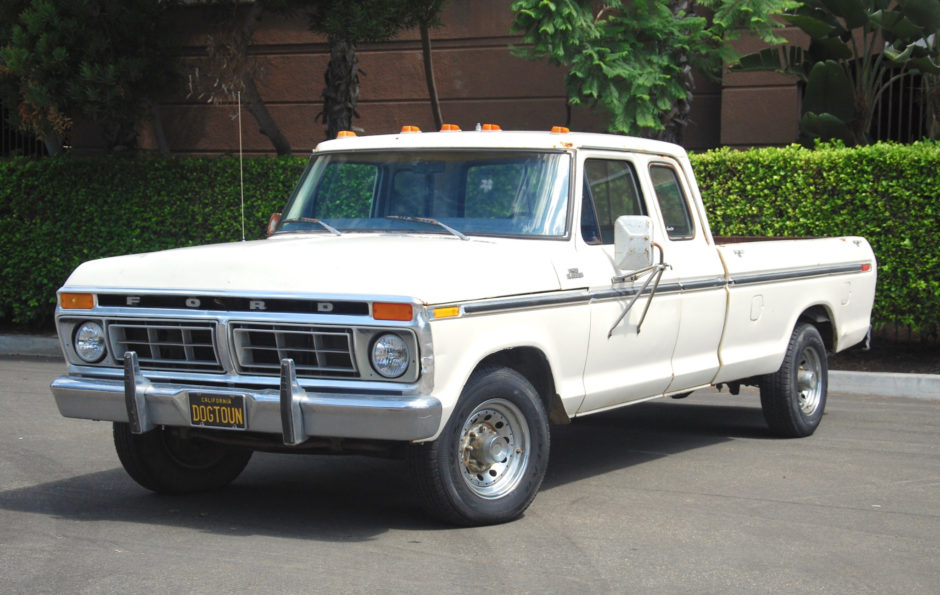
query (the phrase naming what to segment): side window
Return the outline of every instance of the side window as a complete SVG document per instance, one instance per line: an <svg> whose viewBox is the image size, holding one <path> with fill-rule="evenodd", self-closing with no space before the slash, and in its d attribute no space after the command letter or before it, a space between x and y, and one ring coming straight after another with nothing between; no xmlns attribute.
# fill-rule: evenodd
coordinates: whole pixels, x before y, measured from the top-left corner
<svg viewBox="0 0 940 595"><path fill-rule="evenodd" d="M647 213L637 184L635 171L631 162L623 160L605 159L586 159L585 164L581 220L582 236L587 244L614 244L614 223L619 216L628 215L646 215Z"/></svg>
<svg viewBox="0 0 940 595"><path fill-rule="evenodd" d="M669 239L674 240L691 239L694 235L694 231L687 201L682 190L676 171L671 166L654 164L650 166L650 174Z"/></svg>

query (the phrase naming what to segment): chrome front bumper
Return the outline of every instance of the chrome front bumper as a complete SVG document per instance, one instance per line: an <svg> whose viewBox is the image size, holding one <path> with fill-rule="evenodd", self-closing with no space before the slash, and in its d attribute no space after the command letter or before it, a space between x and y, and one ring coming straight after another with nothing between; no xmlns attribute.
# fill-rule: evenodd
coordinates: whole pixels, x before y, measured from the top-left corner
<svg viewBox="0 0 940 595"><path fill-rule="evenodd" d="M89 378L67 375L56 378L50 385L60 412L64 417L128 422L133 433L143 433L157 426L192 426L189 408L189 392L229 395L245 395L246 431L281 435L285 445L297 445L312 437L325 437L412 441L430 438L437 433L442 415L441 403L436 398L425 395L383 395L313 392L302 387L297 381L293 360L282 360L279 389L250 389L151 382L141 374L136 354L127 352L124 359L124 379Z"/></svg>

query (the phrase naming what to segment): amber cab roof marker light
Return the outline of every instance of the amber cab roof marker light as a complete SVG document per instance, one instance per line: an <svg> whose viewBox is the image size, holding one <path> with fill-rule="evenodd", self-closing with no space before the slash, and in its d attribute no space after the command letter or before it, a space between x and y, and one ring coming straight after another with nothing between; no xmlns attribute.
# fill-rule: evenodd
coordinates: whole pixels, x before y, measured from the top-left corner
<svg viewBox="0 0 940 595"><path fill-rule="evenodd" d="M356 137L357 135L354 131L348 130L340 130L337 134L337 138L339 138Z"/></svg>
<svg viewBox="0 0 940 595"><path fill-rule="evenodd" d="M461 131L460 127L455 124L443 123L440 130L441 132L456 131Z"/></svg>
<svg viewBox="0 0 940 595"><path fill-rule="evenodd" d="M501 127L497 124L487 123L483 123L481 129L484 131L502 131Z"/></svg>
<svg viewBox="0 0 940 595"><path fill-rule="evenodd" d="M401 133L416 133L421 132L420 128L418 126L412 125L404 125L401 129Z"/></svg>
<svg viewBox="0 0 940 595"><path fill-rule="evenodd" d="M551 133L558 133L562 134L566 133L570 133L570 129L568 127L560 126L554 126L550 129Z"/></svg>

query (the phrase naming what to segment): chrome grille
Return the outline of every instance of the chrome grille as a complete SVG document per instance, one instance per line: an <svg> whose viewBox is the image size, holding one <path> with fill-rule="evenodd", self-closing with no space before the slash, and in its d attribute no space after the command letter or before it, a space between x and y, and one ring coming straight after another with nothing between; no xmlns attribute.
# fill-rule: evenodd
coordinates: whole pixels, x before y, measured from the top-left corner
<svg viewBox="0 0 940 595"><path fill-rule="evenodd" d="M111 321L108 325L108 333L113 354L119 359L126 351L136 351L142 368L221 372L222 368L215 347L215 325L211 323L198 323L167 321L153 321L147 320L133 322Z"/></svg>
<svg viewBox="0 0 940 595"><path fill-rule="evenodd" d="M348 329L343 329L298 325L237 324L232 328L237 367L240 372L264 375L278 375L282 358L293 358L298 376L358 377L353 354L352 332Z"/></svg>

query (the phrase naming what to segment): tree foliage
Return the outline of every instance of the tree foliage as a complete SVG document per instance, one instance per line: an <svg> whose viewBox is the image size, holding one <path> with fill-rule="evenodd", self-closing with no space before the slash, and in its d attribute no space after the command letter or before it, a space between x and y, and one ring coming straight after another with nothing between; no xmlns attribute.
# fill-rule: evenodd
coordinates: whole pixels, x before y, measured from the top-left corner
<svg viewBox="0 0 940 595"><path fill-rule="evenodd" d="M163 20L168 3L160 0L27 0L4 5L0 30L0 91L5 105L13 107L18 126L42 138L54 153L60 138L67 134L74 120L81 117L99 124L109 149L117 151L136 148L136 124L146 107L147 101L156 98L175 82L174 59L167 40L168 28Z"/></svg>
<svg viewBox="0 0 940 595"><path fill-rule="evenodd" d="M737 151L726 148L690 156L714 235L778 236L783 237L860 235L869 239L878 261L878 284L872 322L905 326L916 332L935 335L940 323L940 245L935 238L940 227L940 206L936 198L940 193L940 142L918 142L907 145L883 143L847 148L837 141L808 149L798 145Z"/></svg>
<svg viewBox="0 0 940 595"><path fill-rule="evenodd" d="M772 48L742 58L739 70L773 70L797 76L806 84L800 123L801 136L807 144L816 138L841 140L849 145L869 142L873 118L880 96L897 80L912 73L923 74L924 88L923 101L929 130L932 126L935 134L938 119L937 104L940 100L940 39L940 0L844 0L840 2L821 0L806 0L801 7L790 11L784 16L785 20L805 32L811 40L807 49L794 45L781 48Z"/></svg>
<svg viewBox="0 0 940 595"><path fill-rule="evenodd" d="M511 5L515 15L513 29L522 33L523 46L517 49L517 54L533 59L547 59L553 64L567 68L566 85L569 103L575 105L599 106L610 114L608 131L678 140L677 135L686 122L693 91L691 74L692 68L717 77L724 62L734 61L738 56L727 42L747 31L770 43L782 42L775 32L780 25L773 17L798 4L789 0L672 0L668 2L611 0L517 0ZM696 13L699 6L713 12L709 19Z"/></svg>
<svg viewBox="0 0 940 595"><path fill-rule="evenodd" d="M334 138L340 130L354 130L353 118L358 117L357 108L360 89L360 71L357 50L360 44L387 41L403 30L417 26L421 34L426 80L435 121L442 119L432 69L429 29L440 25L439 15L446 0L295 0L307 15L310 30L326 36L330 51L330 59L324 76L323 109L317 116L327 125L327 138Z"/></svg>
<svg viewBox="0 0 940 595"><path fill-rule="evenodd" d="M406 23L406 28L415 27L419 28L422 46L422 55L425 73L425 77L434 120L436 129L440 129L443 123L443 118L435 78L433 72L433 63L430 36L430 29L441 26L440 13L446 0L413 0L407 4L409 11Z"/></svg>
<svg viewBox="0 0 940 595"><path fill-rule="evenodd" d="M880 143L862 147L823 146L814 151L795 146L744 151L721 150L690 156L713 232L720 235L785 236L860 235L869 238L878 259L878 287L874 315L875 323L901 324L926 333L940 325L940 245L936 238L940 223L940 143L924 142L906 145ZM104 256L239 239L241 235L239 197L239 161L233 158L118 159L111 157L78 158L68 155L61 159L0 159L0 241L8 255L0 263L0 325L37 329L51 326L56 290L79 262ZM282 208L305 164L304 158L251 157L244 160L246 230L250 239L263 237L268 215ZM349 187L345 208L365 208L372 186L352 168L348 178L337 181ZM481 201L483 216L498 206Z"/></svg>
<svg viewBox="0 0 940 595"><path fill-rule="evenodd" d="M307 16L310 30L327 36L330 53L330 59L324 76L323 107L318 117L327 125L327 138L335 138L339 130L353 130L352 120L359 115L356 111L360 88L359 76L360 71L357 47L363 43L386 41L411 24L408 0L313 0L301 3Z"/></svg>
<svg viewBox="0 0 940 595"><path fill-rule="evenodd" d="M205 37L206 56L191 69L188 78L189 94L210 103L242 101L257 124L262 135L267 137L278 155L291 155L291 145L269 111L257 85L258 80L263 74L249 55L249 48L254 34L265 13L287 13L290 9L290 0L256 0L246 6L237 0L208 0L203 7L211 24L210 32Z"/></svg>

